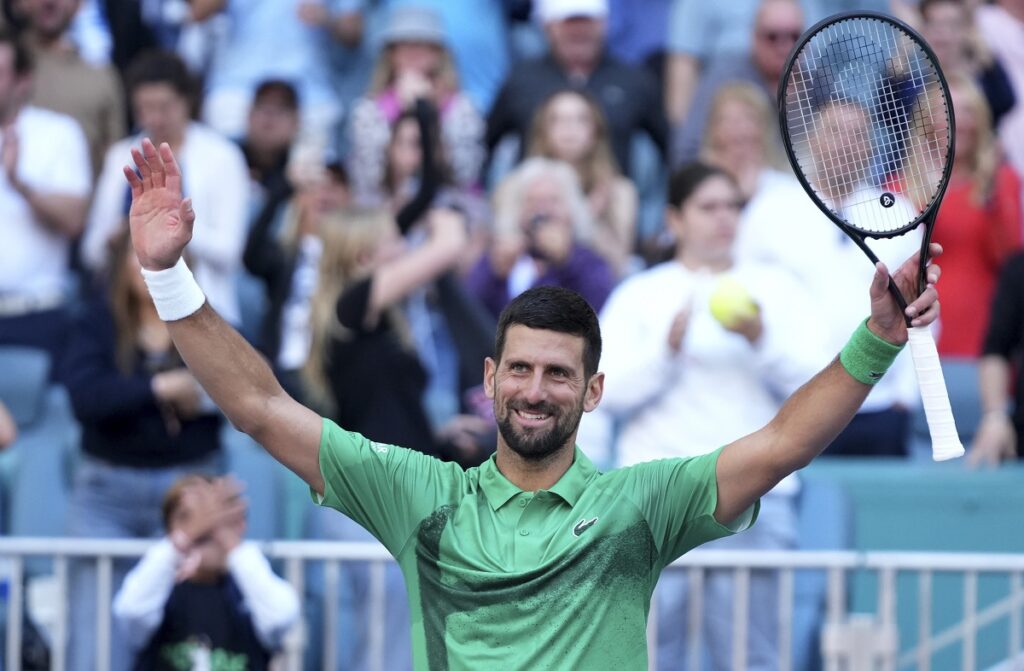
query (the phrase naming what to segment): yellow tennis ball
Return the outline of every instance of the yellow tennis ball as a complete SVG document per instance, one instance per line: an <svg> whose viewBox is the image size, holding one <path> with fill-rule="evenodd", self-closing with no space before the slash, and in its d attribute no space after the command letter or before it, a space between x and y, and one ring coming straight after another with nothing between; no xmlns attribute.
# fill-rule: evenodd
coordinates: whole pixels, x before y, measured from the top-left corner
<svg viewBox="0 0 1024 671"><path fill-rule="evenodd" d="M732 276L727 275L719 279L711 294L709 302L710 311L717 321L727 328L731 328L743 320L751 318L757 315L759 309L756 303L741 282Z"/></svg>

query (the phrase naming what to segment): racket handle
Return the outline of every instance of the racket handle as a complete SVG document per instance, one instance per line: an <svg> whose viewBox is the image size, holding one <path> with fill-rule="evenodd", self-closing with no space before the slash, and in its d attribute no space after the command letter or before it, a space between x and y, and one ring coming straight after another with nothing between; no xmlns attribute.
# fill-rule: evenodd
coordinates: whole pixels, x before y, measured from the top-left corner
<svg viewBox="0 0 1024 671"><path fill-rule="evenodd" d="M909 327L908 333L914 364L918 379L926 418L932 442L932 453L934 461L942 461L963 456L964 450L957 432L935 342L929 327Z"/></svg>

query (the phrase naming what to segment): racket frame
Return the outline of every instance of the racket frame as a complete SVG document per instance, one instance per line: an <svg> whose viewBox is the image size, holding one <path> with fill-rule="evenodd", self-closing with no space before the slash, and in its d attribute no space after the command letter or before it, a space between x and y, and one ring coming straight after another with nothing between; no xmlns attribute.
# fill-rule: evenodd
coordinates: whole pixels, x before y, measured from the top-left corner
<svg viewBox="0 0 1024 671"><path fill-rule="evenodd" d="M777 103L784 149L799 182L818 208L835 224L877 265L879 258L867 244L866 238L887 239L904 235L924 223L917 282L919 292L923 292L927 285L926 279L928 252L936 217L950 179L955 151L955 120L949 88L935 53L919 33L901 20L884 13L866 10L855 10L835 14L819 21L802 34L787 59L778 88ZM786 91L791 80L796 62L805 47L815 36L831 26L853 19L871 19L890 24L914 40L934 66L938 81L945 99L948 122L948 143L947 156L938 188L925 209L913 220L906 225L893 231L881 233L867 233L850 225L830 209L821 199L799 166L789 129L786 101ZM907 301L899 290L890 273L888 287L903 312L908 326L912 320L905 313Z"/></svg>

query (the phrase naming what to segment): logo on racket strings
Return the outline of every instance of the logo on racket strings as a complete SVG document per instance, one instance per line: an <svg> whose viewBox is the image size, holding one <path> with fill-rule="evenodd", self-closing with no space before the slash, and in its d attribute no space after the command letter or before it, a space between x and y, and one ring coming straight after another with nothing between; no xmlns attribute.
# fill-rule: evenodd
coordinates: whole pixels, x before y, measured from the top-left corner
<svg viewBox="0 0 1024 671"><path fill-rule="evenodd" d="M891 193L885 191L880 198L880 204L886 209L890 208L895 204L896 200L895 196Z"/></svg>

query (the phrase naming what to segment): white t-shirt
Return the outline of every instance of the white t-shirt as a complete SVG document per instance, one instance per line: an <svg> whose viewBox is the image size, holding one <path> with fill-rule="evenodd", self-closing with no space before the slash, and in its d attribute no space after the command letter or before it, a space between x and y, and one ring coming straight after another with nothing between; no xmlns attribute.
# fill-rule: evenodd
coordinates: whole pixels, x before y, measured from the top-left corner
<svg viewBox="0 0 1024 671"><path fill-rule="evenodd" d="M26 200L10 185L4 172L0 169L0 218L2 231L0 249L0 293L39 298L59 293L67 289L69 239L65 236L47 229L35 216ZM20 179L32 189L41 194L88 197L91 186L91 171L87 141L78 123L72 117L28 105L20 111L14 124L19 144L17 171ZM0 135L0 148L4 141Z"/></svg>
<svg viewBox="0 0 1024 671"><path fill-rule="evenodd" d="M857 327L870 313L869 288L874 271L873 264L854 242L820 211L793 177L785 181L773 180L770 188L760 189L744 211L734 249L738 262L750 261L777 266L791 273L811 294L813 309L806 319L824 326L827 332L829 357L837 355ZM914 408L920 399L910 353L903 352L880 382L875 385L862 407L862 411L880 411L898 404ZM916 229L910 233L891 239L869 239L867 244L893 273L907 259L918 254L921 241L921 229ZM893 207L909 208L902 200Z"/></svg>
<svg viewBox="0 0 1024 671"><path fill-rule="evenodd" d="M806 293L788 274L778 269L751 264L736 266L727 273L747 289L761 308L763 333L757 345L751 345L743 336L726 330L710 313L709 299L722 274L696 272L673 260L628 278L612 293L600 316L603 339L602 369L607 377L601 407L621 420L617 457L623 466L654 459L702 455L763 427L775 416L785 399L820 370L828 357L823 330L807 324L802 317L811 310ZM688 305L691 313L679 353L668 346L668 333L678 312ZM790 492L796 483L789 480L781 488Z"/></svg>
<svg viewBox="0 0 1024 671"><path fill-rule="evenodd" d="M192 240L187 248L196 278L212 306L229 322L238 324L240 313L235 284L247 235L249 186L248 168L241 150L233 143L201 124L191 123L187 128L183 144L177 156L182 172L184 196L192 199L196 218ZM134 136L115 143L107 152L82 243L82 258L90 269L100 270L106 262L108 239L126 222L130 193L121 167L131 164L130 147L139 145L141 138Z"/></svg>

